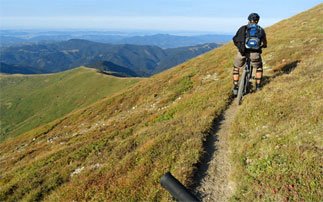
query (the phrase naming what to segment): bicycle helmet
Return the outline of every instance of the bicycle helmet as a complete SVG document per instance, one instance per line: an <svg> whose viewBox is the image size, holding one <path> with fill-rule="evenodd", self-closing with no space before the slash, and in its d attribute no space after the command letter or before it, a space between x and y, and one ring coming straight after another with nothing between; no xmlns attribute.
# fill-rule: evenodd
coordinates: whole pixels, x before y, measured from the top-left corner
<svg viewBox="0 0 323 202"><path fill-rule="evenodd" d="M251 21L258 22L260 18L260 16L256 13L251 13L248 17L248 19L251 23Z"/></svg>

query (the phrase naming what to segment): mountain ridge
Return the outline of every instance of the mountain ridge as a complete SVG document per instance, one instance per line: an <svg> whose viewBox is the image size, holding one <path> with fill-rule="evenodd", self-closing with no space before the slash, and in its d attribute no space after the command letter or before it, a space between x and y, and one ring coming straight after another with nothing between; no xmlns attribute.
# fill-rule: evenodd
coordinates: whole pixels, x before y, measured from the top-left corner
<svg viewBox="0 0 323 202"><path fill-rule="evenodd" d="M21 33L17 33L13 31L0 31L1 37L1 46L9 46L21 44L44 43L48 43L62 41L66 41L74 38L87 40L101 43L116 44L129 44L158 46L164 49L171 48L175 48L187 46L194 46L200 44L209 43L213 43L222 44L226 42L231 40L232 36L230 35L211 35L183 36L167 34L155 34L151 35L143 34L136 35L132 34L121 33L120 32L118 36L117 33L102 32L104 33L96 32L71 32L60 32L36 33L30 32L32 33L25 32Z"/></svg>
<svg viewBox="0 0 323 202"><path fill-rule="evenodd" d="M102 61L96 63L87 65L88 67L97 69L102 73L119 77L139 77L135 72L127 68L120 66L108 61Z"/></svg>
<svg viewBox="0 0 323 202"><path fill-rule="evenodd" d="M102 61L108 61L120 66L130 69L140 76L149 76L158 72L158 71L170 68L200 54L204 53L218 47L218 44L199 45L192 47L168 49L162 49L156 46L124 44L114 45L110 44L106 44L79 39L72 39L65 42L59 42L50 44L28 45L15 47L1 48L1 62L10 65L26 67L32 66L32 69L42 73L50 73L62 71L83 65L87 65ZM11 73L7 71L2 73Z"/></svg>

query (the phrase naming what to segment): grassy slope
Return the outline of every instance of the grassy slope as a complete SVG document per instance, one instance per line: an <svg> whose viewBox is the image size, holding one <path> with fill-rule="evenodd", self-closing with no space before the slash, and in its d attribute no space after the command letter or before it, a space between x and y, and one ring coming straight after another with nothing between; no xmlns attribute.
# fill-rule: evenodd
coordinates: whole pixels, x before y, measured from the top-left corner
<svg viewBox="0 0 323 202"><path fill-rule="evenodd" d="M272 66L278 73L280 69L285 72L294 67L293 71L271 80L269 84L265 86L261 92L247 97L237 115L233 127L230 144L232 148L235 172L235 179L238 183L235 199L239 201L321 201L323 197L322 161L323 133L323 86L322 82L323 72L323 37L323 4L307 12L299 14L291 19L285 20L273 26L267 30L269 37L269 49L263 54L268 66Z"/></svg>
<svg viewBox="0 0 323 202"><path fill-rule="evenodd" d="M139 82L128 90L114 97L104 99L88 108L80 110L66 117L31 131L15 139L6 141L0 145L0 172L2 176L0 180L0 200L9 200L26 199L35 200L44 198L57 201L66 200L122 200L126 201L141 200L167 199L169 195L159 185L159 177L169 170L182 181L188 184L194 168L202 152L202 145L203 139L211 126L213 118L225 108L230 94L231 84L230 68L232 59L234 49L230 45L211 52L151 78ZM82 171L77 175L70 175L77 169Z"/></svg>
<svg viewBox="0 0 323 202"><path fill-rule="evenodd" d="M1 125L0 142L9 137L13 137L63 116L75 109L86 106L98 100L117 92L126 87L135 83L139 79L122 79L114 77L109 77L98 73L94 70L86 68L79 68L56 74L27 76L17 75L4 75L0 77L0 90L1 94L0 98L1 120Z"/></svg>
<svg viewBox="0 0 323 202"><path fill-rule="evenodd" d="M159 186L159 179L163 173L169 170L181 181L189 185L194 168L202 153L202 143L212 124L213 119L218 116L228 103L231 86L231 68L235 49L231 43L149 79L140 82L128 90L116 96L102 100L92 106L78 111L66 117L31 131L13 140L8 140L0 145L0 174L0 200L14 201L18 199L31 200L38 200L43 199L55 201L89 200L130 201L143 200L150 201L154 200L165 201L169 199L169 194ZM267 64L278 70L290 62L304 57L301 51L305 52L308 48L302 49L307 43L294 47L289 47L290 53L284 57L284 47L289 46L291 39L283 38L279 44L280 36L274 33L281 34L273 27L268 33L271 46L265 56ZM231 142L236 153L241 149L251 149L247 146L240 146L244 140L232 138ZM292 30L298 29L301 22L295 22L295 27L282 28L283 35ZM248 131L236 122L234 133L237 137L241 130ZM252 104L250 100L259 94L249 96L243 103L246 107ZM236 198L242 198L244 187L238 186ZM279 79L274 79L262 92L271 92L270 87ZM246 171L239 163L241 158L235 158L239 171ZM316 34L322 32L316 27L310 28ZM306 41L302 38L297 38L302 43ZM252 122L248 122L247 126L254 126ZM315 42L319 43L317 38Z"/></svg>

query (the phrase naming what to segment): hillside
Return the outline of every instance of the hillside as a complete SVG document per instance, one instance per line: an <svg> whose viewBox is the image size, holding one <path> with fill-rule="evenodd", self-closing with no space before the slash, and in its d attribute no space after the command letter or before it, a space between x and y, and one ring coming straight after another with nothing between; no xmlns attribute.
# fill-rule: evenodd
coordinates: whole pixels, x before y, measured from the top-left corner
<svg viewBox="0 0 323 202"><path fill-rule="evenodd" d="M18 67L12 70L8 68L0 68L1 73L24 73L29 70L34 72L51 73L63 71L81 66L88 66L95 63L107 61L128 69L140 76L148 76L177 65L194 57L218 47L218 45L214 43L197 45L192 47L186 47L169 49L165 49L155 46L132 45L128 44L116 45L100 43L77 39L72 39L67 41L52 43L45 43L8 47L2 47L0 50L1 54L0 56L1 66L5 65ZM21 69L21 72L16 71Z"/></svg>
<svg viewBox="0 0 323 202"><path fill-rule="evenodd" d="M135 83L140 80L135 78L124 79L103 75L98 73L94 70L86 68L78 68L76 69L56 74L42 75L32 75L28 76L18 75L4 75L0 76L0 90L1 94L0 98L1 126L0 141L10 137L15 136L39 126L45 124L63 116L76 109L87 106L103 98L118 92L127 87Z"/></svg>
<svg viewBox="0 0 323 202"><path fill-rule="evenodd" d="M323 86L322 82L323 74L323 40L322 36L323 32L323 3L312 9L276 24L267 30L268 35L269 47L263 54L268 68L274 75L268 82L261 92L248 96L244 101L235 118L229 143L232 149L234 179L237 183L237 189L234 199L240 201L321 201L323 197L322 161L323 135Z"/></svg>
<svg viewBox="0 0 323 202"><path fill-rule="evenodd" d="M231 85L232 63L236 50L231 43L140 82L125 91L115 96L103 99L89 107L81 109L63 118L28 132L15 139L8 140L0 144L0 174L0 200L11 201L21 200L78 201L171 201L168 193L159 186L159 179L168 170L186 185L192 185L194 175L204 151L204 141L214 129L214 123L231 102ZM267 29L269 45L263 56L267 70L271 70L271 75L267 73L267 85L258 93L248 95L239 109L231 130L229 146L232 153L233 177L237 185L232 201L263 201L278 200L319 201L322 197L322 177L320 173L320 163L322 143L322 83L318 81L322 78L322 15L323 3L315 8L279 23Z"/></svg>

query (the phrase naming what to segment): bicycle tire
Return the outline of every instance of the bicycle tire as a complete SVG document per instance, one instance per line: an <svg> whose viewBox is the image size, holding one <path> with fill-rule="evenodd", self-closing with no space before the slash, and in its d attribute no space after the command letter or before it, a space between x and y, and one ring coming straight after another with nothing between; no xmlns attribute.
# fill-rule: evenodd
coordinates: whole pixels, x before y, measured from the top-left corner
<svg viewBox="0 0 323 202"><path fill-rule="evenodd" d="M239 105L241 104L241 100L243 95L243 92L245 87L246 77L246 72L244 68L242 74L240 78L241 78L239 84L237 98L237 104Z"/></svg>

